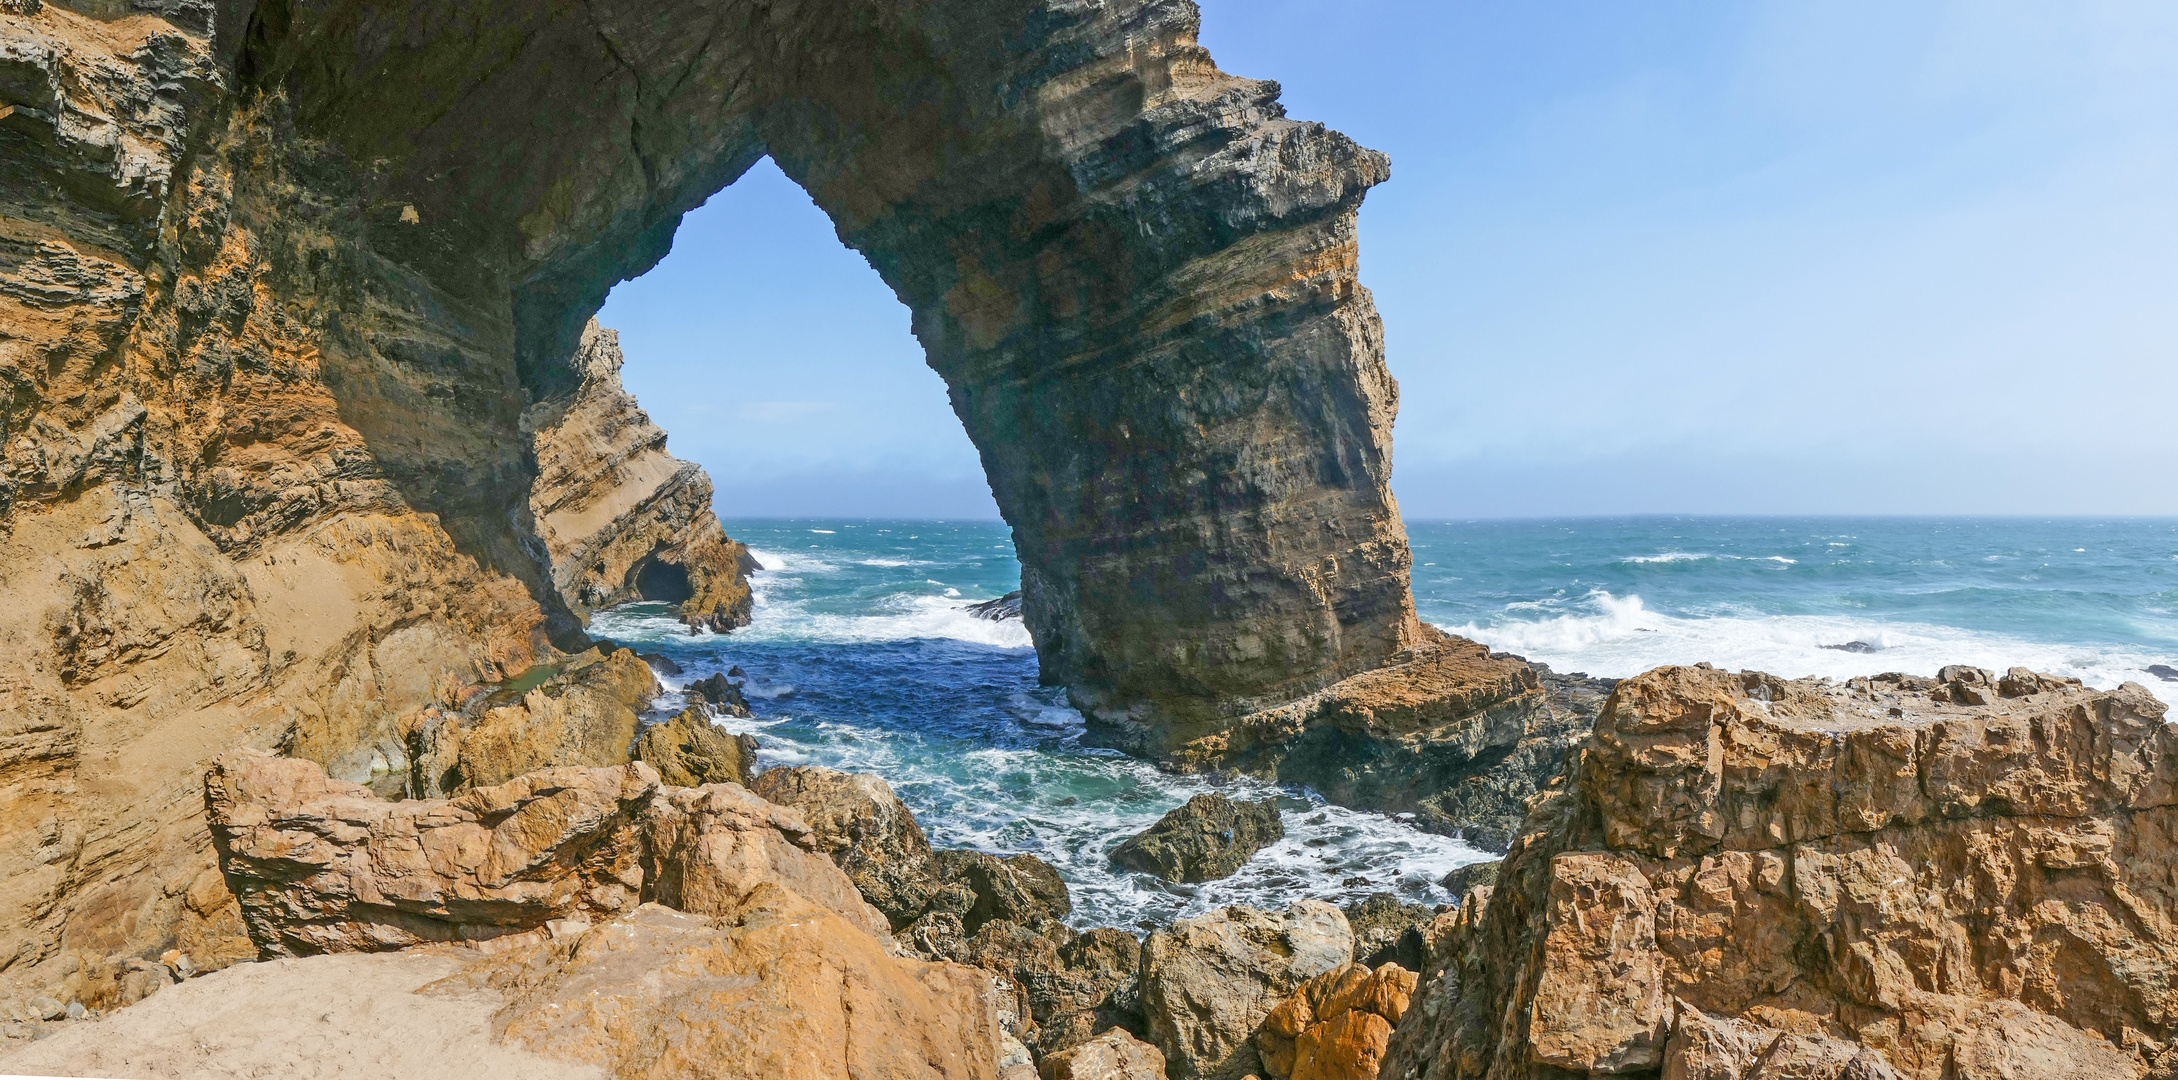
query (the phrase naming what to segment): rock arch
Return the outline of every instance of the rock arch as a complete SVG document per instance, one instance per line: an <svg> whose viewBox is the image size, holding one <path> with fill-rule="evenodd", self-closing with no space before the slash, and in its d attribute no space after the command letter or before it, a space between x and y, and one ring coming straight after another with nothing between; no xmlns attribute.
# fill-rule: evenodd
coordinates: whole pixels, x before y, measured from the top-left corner
<svg viewBox="0 0 2178 1080"><path fill-rule="evenodd" d="M736 557L716 523L664 539L553 530L534 430L586 391L583 331L610 287L662 258L681 214L770 154L896 291L980 454L1024 565L1025 613L1049 680L1065 684L1113 742L1157 754L1257 717L1232 744L1273 745L1323 686L1382 666L1431 635L1413 617L1404 533L1387 485L1395 395L1369 295L1356 284L1355 210L1387 161L1324 127L1285 118L1274 85L1222 74L1195 41L1199 14L1188 0L507 0L63 0L0 0L0 607L17 613L0 635L0 986L113 985L113 964L175 945L215 956L237 926L203 834L201 762L237 744L282 749L349 779L398 782L411 720L580 645L579 607L611 600L643 558ZM708 490L640 432L611 451L681 478L655 499L700 515ZM726 574L687 617L731 624L747 607ZM579 552L586 575L554 572L559 552Z"/></svg>
<svg viewBox="0 0 2178 1080"><path fill-rule="evenodd" d="M503 281L518 369L532 394L562 378L578 332L613 283L643 272L664 253L679 216L767 154L810 193L913 312L913 326L982 457L1025 567L1026 612L1046 673L1094 713L1190 729L1285 700L1382 663L1415 640L1403 530L1387 486L1396 387L1383 366L1380 324L1355 274L1355 212L1365 190L1388 175L1386 158L1318 125L1286 119L1274 84L1224 75L1196 43L1198 12L1187 0L517 5L480 20L469 3L402 5L264 0L250 16L239 66L254 90L285 94L298 130L336 145L347 160L378 163L371 197L381 215L413 207L425 249L403 261L438 282L471 275Z"/></svg>

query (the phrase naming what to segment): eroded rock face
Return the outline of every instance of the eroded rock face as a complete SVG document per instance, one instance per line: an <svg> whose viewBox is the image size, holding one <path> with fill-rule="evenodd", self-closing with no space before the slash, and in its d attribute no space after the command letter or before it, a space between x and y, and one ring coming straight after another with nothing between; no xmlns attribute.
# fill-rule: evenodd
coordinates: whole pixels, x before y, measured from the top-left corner
<svg viewBox="0 0 2178 1080"><path fill-rule="evenodd" d="M555 766L608 766L626 763L640 723L639 714L659 688L648 666L631 650L600 646L528 673L541 681L523 690L519 678L508 687L465 687L457 704L429 707L401 722L407 760L406 794L420 798L434 798L504 783L530 771Z"/></svg>
<svg viewBox="0 0 2178 1080"><path fill-rule="evenodd" d="M1200 882L1227 877L1239 870L1255 852L1285 836L1276 799L1237 803L1221 794L1205 792L1163 816L1147 830L1122 842L1111 851L1111 858L1118 864L1171 881Z"/></svg>
<svg viewBox="0 0 2178 1080"><path fill-rule="evenodd" d="M1568 675L1423 627L1424 642L1384 667L1346 680L1287 705L1245 716L1226 729L1165 751L1164 764L1182 771L1235 770L1267 779L1306 784L1343 805L1414 814L1417 825L1501 851L1516 834L1528 799L1560 775L1566 751L1587 735L1611 683L1578 675Z"/></svg>
<svg viewBox="0 0 2178 1080"><path fill-rule="evenodd" d="M1154 1047L1135 1038L1125 1031L1112 1030L1077 1046L1045 1058L1039 1073L1045 1080L1166 1080L1163 1055Z"/></svg>
<svg viewBox="0 0 2178 1080"><path fill-rule="evenodd" d="M748 623L753 603L746 576L757 568L744 546L728 538L712 510L712 482L700 466L673 457L665 450L666 436L620 385L623 360L616 332L592 320L583 330L570 365L578 379L571 390L546 396L525 410L520 423L532 436L538 471L527 500L537 537L548 554L552 585L576 615L636 599L675 603L685 623L722 632Z"/></svg>
<svg viewBox="0 0 2178 1080"><path fill-rule="evenodd" d="M1023 608L1046 673L1105 725L1149 749L1186 741L1381 664L1417 640L1404 536L1387 485L1395 396L1372 303L1356 282L1355 210L1388 163L1332 131L1285 117L1274 84L1223 74L1196 42L1197 9L1182 0L784 3L758 17L712 5L499 6L485 20L469 0L385 9L349 0L176 0L149 8L24 1L0 9L0 377L0 564L27 569L0 582L0 682L24 728L0 766L27 784L1 804L0 985L55 984L112 955L153 955L214 925L181 901L211 860L196 809L203 763L242 743L308 757L357 783L404 771L400 721L464 685L497 684L587 645L576 609L651 569L688 572L692 618L733 622L737 591L698 583L696 565L722 565L694 477L652 482L665 463L623 408L553 410L585 394L584 331L609 288L663 256L679 217L769 153L892 286L986 464L1024 565ZM629 485L598 493L532 434L575 434ZM593 530L592 513L633 522L626 537Z"/></svg>
<svg viewBox="0 0 2178 1080"><path fill-rule="evenodd" d="M261 956L285 956L395 949L430 942L536 938L557 923L602 923L652 899L696 915L731 917L767 889L785 889L881 941L886 924L830 861L809 849L808 827L797 812L766 802L732 783L692 788L663 787L648 765L546 769L449 799L381 800L360 785L330 779L312 762L241 750L221 757L206 778L207 815L224 871Z"/></svg>
<svg viewBox="0 0 2178 1080"><path fill-rule="evenodd" d="M2178 958L2178 892L2165 870L2178 820L2178 740L2159 702L2136 685L2105 692L2019 669L2005 675L1948 667L1939 679L1885 676L1836 685L1701 668L1664 668L1618 685L1565 791L1541 803L1490 887L1432 925L1434 966L1389 1051L1384 1076L1406 1078L1614 1075L1662 1069L1670 1076L2134 1077L2174 1075L2172 973Z"/></svg>
<svg viewBox="0 0 2178 1080"><path fill-rule="evenodd" d="M1176 920L1169 928L1153 932L1144 943L1140 981L1149 1039L1165 1056L1168 1074L1178 1080L1200 1077L1235 1080L1261 1069L1254 1038L1267 1015L1308 979L1352 962L1353 938L1341 910L1321 901L1305 900L1282 912L1266 912L1242 906L1228 907L1196 918Z"/></svg>
<svg viewBox="0 0 2178 1080"><path fill-rule="evenodd" d="M636 740L635 757L653 766L667 785L689 787L728 782L747 785L751 782L757 746L753 736L730 734L714 726L702 708L688 708L670 719L649 726Z"/></svg>
<svg viewBox="0 0 2178 1080"><path fill-rule="evenodd" d="M1255 1042L1271 1080L1376 1080L1390 1036L1407 1009L1416 984L1415 972L1388 962L1374 969L1361 964L1349 964L1310 978L1266 1017Z"/></svg>

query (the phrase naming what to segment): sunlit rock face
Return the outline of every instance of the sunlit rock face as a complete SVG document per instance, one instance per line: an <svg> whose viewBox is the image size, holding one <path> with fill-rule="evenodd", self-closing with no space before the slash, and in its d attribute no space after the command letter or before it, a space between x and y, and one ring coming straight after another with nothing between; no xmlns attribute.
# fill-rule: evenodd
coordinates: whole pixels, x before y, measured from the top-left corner
<svg viewBox="0 0 2178 1080"><path fill-rule="evenodd" d="M531 505L541 463L524 413L582 388L581 334L610 288L663 256L680 216L769 153L896 291L981 455L1024 562L1025 613L1049 680L1067 685L1112 740L1154 753L1376 666L1416 641L1403 531L1386 485L1395 397L1371 300L1356 284L1355 209L1388 163L1330 130L1284 118L1273 84L1221 74L1197 44L1189 2L440 3L4 0L0 13L0 602L19 615L0 629L0 980L103 998L123 958L189 940L209 956L237 942L238 915L219 899L199 812L201 763L238 743L281 748L359 783L403 772L401 719L586 644Z"/></svg>

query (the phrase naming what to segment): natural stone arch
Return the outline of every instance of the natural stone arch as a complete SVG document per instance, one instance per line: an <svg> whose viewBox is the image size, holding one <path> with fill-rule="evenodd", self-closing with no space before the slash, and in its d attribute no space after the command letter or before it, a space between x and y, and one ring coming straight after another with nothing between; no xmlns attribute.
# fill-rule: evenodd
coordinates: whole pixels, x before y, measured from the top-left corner
<svg viewBox="0 0 2178 1080"><path fill-rule="evenodd" d="M563 379L576 336L613 283L641 273L665 253L679 216L768 154L810 194L913 312L913 326L980 454L1024 565L1025 610L1045 672L1120 738L1151 751L1382 663L1417 640L1403 531L1387 484L1396 389L1383 364L1380 323L1356 276L1355 212L1366 188L1387 176L1386 158L1318 125L1285 119L1275 85L1219 73L1195 39L1199 13L1186 0L520 5L483 17L472 3L267 2L250 13L237 70L250 89L284 96L299 131L375 167L373 202L404 262L451 292L504 296L518 371L532 395Z"/></svg>

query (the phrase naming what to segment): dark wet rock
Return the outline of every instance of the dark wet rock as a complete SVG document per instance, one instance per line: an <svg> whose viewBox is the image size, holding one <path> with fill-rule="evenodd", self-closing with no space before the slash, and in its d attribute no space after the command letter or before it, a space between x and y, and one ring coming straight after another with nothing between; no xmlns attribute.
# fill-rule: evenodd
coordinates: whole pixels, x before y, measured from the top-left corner
<svg viewBox="0 0 2178 1080"><path fill-rule="evenodd" d="M715 673L706 678L690 683L686 692L691 701L700 700L729 715L744 718L750 715L748 702L743 690L742 681L723 674Z"/></svg>
<svg viewBox="0 0 2178 1080"><path fill-rule="evenodd" d="M2163 664L2154 664L2145 669L2147 673L2165 681L2178 681L2178 666Z"/></svg>
<svg viewBox="0 0 2178 1080"><path fill-rule="evenodd" d="M1492 860L1459 867L1448 873L1441 881L1441 885L1456 898L1464 898L1470 890L1480 887L1495 886L1502 860Z"/></svg>
<svg viewBox="0 0 2178 1080"><path fill-rule="evenodd" d="M799 809L809 821L813 843L848 874L862 894L903 935L935 912L949 915L916 932L937 941L946 938L956 922L959 936L972 935L986 923L998 919L1031 926L1065 917L1072 909L1066 885L1054 867L1030 854L1003 856L968 850L934 851L910 812L881 778L811 766L769 769L755 777L751 789L766 800Z"/></svg>
<svg viewBox="0 0 2178 1080"><path fill-rule="evenodd" d="M1437 913L1431 907L1403 902L1391 893L1379 892L1344 908L1354 939L1354 961L1372 969L1392 962L1411 971L1421 971L1427 959L1427 944L1423 932Z"/></svg>
<svg viewBox="0 0 2178 1080"><path fill-rule="evenodd" d="M1881 651L1879 646L1860 640L1854 640L1841 644L1820 646L1822 649L1860 654L1871 654Z"/></svg>
<svg viewBox="0 0 2178 1080"><path fill-rule="evenodd" d="M683 668L671 658L661 653L638 653L639 658L651 666L654 671L664 675L677 676L683 672Z"/></svg>
<svg viewBox="0 0 2178 1080"><path fill-rule="evenodd" d="M1000 856L969 850L945 850L936 852L934 861L939 882L966 886L974 895L973 905L963 914L964 926L971 935L987 922L1001 919L1021 924L1062 918L1073 910L1065 881L1050 864L1031 854Z"/></svg>
<svg viewBox="0 0 2178 1080"><path fill-rule="evenodd" d="M702 709L693 707L645 729L636 741L635 757L651 765L666 785L688 787L724 782L750 784L758 745L754 736L729 734L713 725Z"/></svg>
<svg viewBox="0 0 2178 1080"><path fill-rule="evenodd" d="M1503 851L1520 826L1527 800L1559 777L1569 749L1585 737L1615 681L1557 672L1467 640L1441 636L1439 643L1408 653L1408 661L1346 680L1302 702L1266 713L1167 758L1167 764L1183 771L1230 769L1265 779L1305 784L1339 805L1415 815L1414 824L1433 832L1457 836L1486 849Z"/></svg>
<svg viewBox="0 0 2178 1080"><path fill-rule="evenodd" d="M1009 619L1018 619L1022 617L1022 591L1015 590L993 600L967 605L963 609L976 617L993 621L1003 621Z"/></svg>
<svg viewBox="0 0 2178 1080"><path fill-rule="evenodd" d="M1146 830L1114 847L1110 857L1120 865L1170 881L1201 882L1224 878L1236 872L1259 849L1285 836L1276 799L1238 803L1218 793L1205 793L1170 812Z"/></svg>

